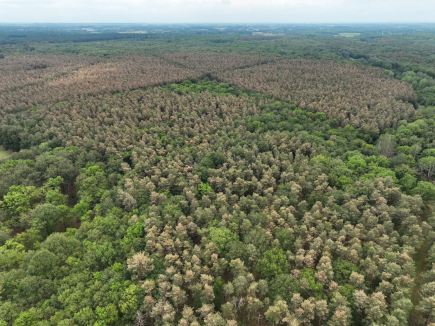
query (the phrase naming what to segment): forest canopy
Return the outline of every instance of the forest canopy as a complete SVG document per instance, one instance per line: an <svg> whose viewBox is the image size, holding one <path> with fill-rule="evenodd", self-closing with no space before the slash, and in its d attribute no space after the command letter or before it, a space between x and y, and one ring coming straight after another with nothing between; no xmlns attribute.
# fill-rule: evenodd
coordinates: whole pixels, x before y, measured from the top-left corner
<svg viewBox="0 0 435 326"><path fill-rule="evenodd" d="M435 196L435 155L434 60L424 56L431 50L430 31L381 38L373 30L349 40L305 30L273 37L236 33L176 32L125 37L102 33L98 36L26 32L22 39L0 28L0 175L0 326L139 325L169 326L306 325L350 326L389 325L429 325L435 322L435 245L433 203ZM421 47L408 52L410 44L421 43ZM113 51L100 56L100 48ZM399 43L403 46L399 53L393 51Z"/></svg>

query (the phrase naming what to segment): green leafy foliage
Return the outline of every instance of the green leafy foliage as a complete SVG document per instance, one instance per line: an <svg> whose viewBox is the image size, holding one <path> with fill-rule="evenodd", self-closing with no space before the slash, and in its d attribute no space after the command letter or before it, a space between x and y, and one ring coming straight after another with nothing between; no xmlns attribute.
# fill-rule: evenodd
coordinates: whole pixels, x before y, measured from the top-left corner
<svg viewBox="0 0 435 326"><path fill-rule="evenodd" d="M199 197L202 198L202 196L206 196L207 195L211 192L213 191L213 190L209 184L201 182L198 186L197 192Z"/></svg>
<svg viewBox="0 0 435 326"><path fill-rule="evenodd" d="M235 234L230 230L228 228L222 227L218 228L212 227L209 230L209 237L210 241L214 243L218 248L221 252L223 252L228 251L230 243L234 241L238 241L238 236Z"/></svg>
<svg viewBox="0 0 435 326"><path fill-rule="evenodd" d="M339 258L332 263L334 273L334 277L338 284L343 285L347 284L349 283L350 275L354 272L359 272L358 267L350 261Z"/></svg>
<svg viewBox="0 0 435 326"><path fill-rule="evenodd" d="M300 293L301 289L299 280L293 276L289 274L281 274L276 276L270 280L269 284L269 288L268 295L273 301L280 299L287 301L285 302L290 302L294 294Z"/></svg>
<svg viewBox="0 0 435 326"><path fill-rule="evenodd" d="M285 273L289 273L291 267L287 259L286 253L281 249L277 248L273 248L273 249L266 251L262 257L257 264L257 270L261 277L267 279L271 279L277 275Z"/></svg>

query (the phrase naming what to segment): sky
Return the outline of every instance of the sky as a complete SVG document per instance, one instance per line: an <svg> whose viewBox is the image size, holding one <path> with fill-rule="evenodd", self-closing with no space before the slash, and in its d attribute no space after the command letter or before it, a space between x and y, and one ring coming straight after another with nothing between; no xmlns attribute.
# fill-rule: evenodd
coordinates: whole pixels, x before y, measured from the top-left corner
<svg viewBox="0 0 435 326"><path fill-rule="evenodd" d="M419 22L435 22L435 0L429 0L0 0L0 23L151 23L334 23Z"/></svg>

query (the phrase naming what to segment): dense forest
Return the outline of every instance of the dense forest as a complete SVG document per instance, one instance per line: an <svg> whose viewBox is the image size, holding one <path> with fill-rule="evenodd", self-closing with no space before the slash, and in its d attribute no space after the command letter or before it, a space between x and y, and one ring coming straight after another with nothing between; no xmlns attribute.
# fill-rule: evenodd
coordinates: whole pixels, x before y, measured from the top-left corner
<svg viewBox="0 0 435 326"><path fill-rule="evenodd" d="M376 326L435 325L435 25L307 26L111 26L24 26L0 25L0 326L146 325L217 326L280 325Z"/></svg>

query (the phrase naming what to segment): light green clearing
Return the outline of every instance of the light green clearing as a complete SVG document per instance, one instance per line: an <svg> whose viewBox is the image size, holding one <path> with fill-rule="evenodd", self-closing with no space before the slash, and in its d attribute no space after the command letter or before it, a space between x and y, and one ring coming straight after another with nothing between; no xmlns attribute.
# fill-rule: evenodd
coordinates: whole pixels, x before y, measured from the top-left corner
<svg viewBox="0 0 435 326"><path fill-rule="evenodd" d="M5 151L1 145L0 148L0 159L2 159L10 157L12 155L12 151L10 150L6 151L6 149Z"/></svg>
<svg viewBox="0 0 435 326"><path fill-rule="evenodd" d="M339 33L340 36L347 37L352 37L361 35L361 33Z"/></svg>
<svg viewBox="0 0 435 326"><path fill-rule="evenodd" d="M259 36L257 35L266 36L281 36L282 34L265 33L261 32L253 32L252 35L255 35Z"/></svg>

